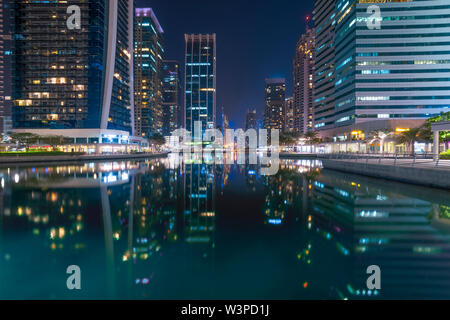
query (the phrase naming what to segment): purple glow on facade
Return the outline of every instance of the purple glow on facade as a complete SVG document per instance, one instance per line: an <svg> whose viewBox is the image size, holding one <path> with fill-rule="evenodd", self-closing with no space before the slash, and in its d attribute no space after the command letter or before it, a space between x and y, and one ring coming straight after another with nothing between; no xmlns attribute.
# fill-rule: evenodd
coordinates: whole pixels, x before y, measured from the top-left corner
<svg viewBox="0 0 450 320"><path fill-rule="evenodd" d="M152 8L137 8L135 9L136 13L136 16L140 17L142 16L147 17L151 17L157 28L159 33L164 33L164 31L161 26Z"/></svg>

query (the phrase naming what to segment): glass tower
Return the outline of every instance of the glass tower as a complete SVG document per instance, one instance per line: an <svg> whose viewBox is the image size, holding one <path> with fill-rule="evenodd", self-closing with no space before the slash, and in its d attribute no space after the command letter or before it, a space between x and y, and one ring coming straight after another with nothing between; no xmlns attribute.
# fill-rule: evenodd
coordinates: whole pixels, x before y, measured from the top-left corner
<svg viewBox="0 0 450 320"><path fill-rule="evenodd" d="M119 130L133 133L133 120L131 116L134 105L132 93L133 89L133 32L134 0L107 0L70 1L70 6L74 5L80 8L80 28L68 28L68 20L72 13L67 14L69 3L60 1L24 1L14 1L15 23L15 71L13 121L14 128L21 129L88 129Z"/></svg>
<svg viewBox="0 0 450 320"><path fill-rule="evenodd" d="M186 46L185 55L185 128L189 131L193 132L195 122L201 121L203 130L216 128L216 34L202 34L198 35L190 34L185 34L185 41Z"/></svg>
<svg viewBox="0 0 450 320"><path fill-rule="evenodd" d="M12 0L3 0L0 4L0 135L7 132L11 129L10 120L12 108L12 84L13 80L12 69L12 58L13 50L11 22L12 18Z"/></svg>
<svg viewBox="0 0 450 320"><path fill-rule="evenodd" d="M163 82L163 136L170 136L172 132L178 128L179 99L179 90L180 86L179 77L179 65L177 61L164 61Z"/></svg>
<svg viewBox="0 0 450 320"><path fill-rule="evenodd" d="M162 41L162 37L164 32L151 8L136 8L135 46L135 118L136 136L150 137L156 134L161 134L163 126L162 119L163 87L163 59L164 51Z"/></svg>
<svg viewBox="0 0 450 320"><path fill-rule="evenodd" d="M286 81L283 77L279 79L266 79L265 92L265 107L264 124L264 128L269 130L273 129L277 129L280 131L284 131L285 113L285 103L286 85Z"/></svg>
<svg viewBox="0 0 450 320"><path fill-rule="evenodd" d="M380 10L380 18L374 19L373 14L368 8L375 2L364 0L338 0L336 4L336 26L335 45L336 66L335 89L335 127L334 134L348 138L355 133L363 132L366 136L370 131L382 129L409 128L420 126L427 118L449 110L450 102L450 36L448 32L448 21L450 14L448 1L415 1L376 3Z"/></svg>

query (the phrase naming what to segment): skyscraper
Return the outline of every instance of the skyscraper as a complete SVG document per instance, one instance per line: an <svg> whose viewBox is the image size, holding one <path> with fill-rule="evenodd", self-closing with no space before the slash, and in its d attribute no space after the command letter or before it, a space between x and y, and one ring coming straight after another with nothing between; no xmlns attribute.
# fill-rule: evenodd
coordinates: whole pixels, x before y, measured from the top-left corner
<svg viewBox="0 0 450 320"><path fill-rule="evenodd" d="M306 32L302 35L297 44L295 53L293 73L294 93L293 98L294 110L294 132L306 133L306 132L314 129L313 95L314 53L315 49L314 42L314 29L307 28Z"/></svg>
<svg viewBox="0 0 450 320"><path fill-rule="evenodd" d="M180 107L179 100L179 90L180 86L179 75L179 65L177 61L164 61L163 82L163 134L168 137L173 131L177 129L179 125L178 118L179 111Z"/></svg>
<svg viewBox="0 0 450 320"><path fill-rule="evenodd" d="M136 8L135 37L135 118L136 136L149 137L155 134L162 134L163 122L163 57L164 51L162 42L162 38L164 31L160 25L156 16L151 8Z"/></svg>
<svg viewBox="0 0 450 320"><path fill-rule="evenodd" d="M12 0L3 0L0 4L0 135L3 133L7 133L11 128L11 120L10 120L12 108L12 85L13 81L12 70L12 55L13 51L12 30L12 15L13 13L11 3L12 5Z"/></svg>
<svg viewBox="0 0 450 320"><path fill-rule="evenodd" d="M273 129L277 129L280 131L284 130L285 99L286 87L286 80L283 78L273 79L266 79L265 92L265 107L264 124L264 128L269 130Z"/></svg>
<svg viewBox="0 0 450 320"><path fill-rule="evenodd" d="M14 63L16 78L14 92L13 123L15 129L40 134L60 134L82 139L124 141L133 133L134 119L130 116L134 113L133 80L133 34L134 4L133 0L120 1L110 0L69 1L73 5L80 7L80 28L68 26L69 17L74 13L68 13L68 2L34 1L14 1L15 21L15 59Z"/></svg>
<svg viewBox="0 0 450 320"><path fill-rule="evenodd" d="M335 54L335 89L334 116L335 128L330 135L346 139L362 139L375 130L385 129L410 128L420 126L427 118L450 110L450 37L443 25L448 22L448 1L417 1L376 3L381 12L381 19L371 19L372 14L367 12L370 5L369 1L336 1L336 30L334 42Z"/></svg>
<svg viewBox="0 0 450 320"><path fill-rule="evenodd" d="M334 71L335 66L334 57L334 50L335 14L335 0L315 0L314 16L315 28L314 35L315 39L314 68L314 76L313 74L314 88L313 106L314 108L314 130L324 130L334 127Z"/></svg>
<svg viewBox="0 0 450 320"><path fill-rule="evenodd" d="M246 128L245 126L246 131L250 129L258 130L257 129L257 114L256 110L247 110L246 119Z"/></svg>
<svg viewBox="0 0 450 320"><path fill-rule="evenodd" d="M195 122L198 121L202 122L203 130L208 129L216 128L216 34L185 34L185 41L186 48L185 53L185 80L184 84L185 88L185 128L189 131L193 132Z"/></svg>
<svg viewBox="0 0 450 320"><path fill-rule="evenodd" d="M296 114L294 106L294 99L291 97L285 99L284 116L284 132L290 132L288 133L296 132L295 127L295 122Z"/></svg>

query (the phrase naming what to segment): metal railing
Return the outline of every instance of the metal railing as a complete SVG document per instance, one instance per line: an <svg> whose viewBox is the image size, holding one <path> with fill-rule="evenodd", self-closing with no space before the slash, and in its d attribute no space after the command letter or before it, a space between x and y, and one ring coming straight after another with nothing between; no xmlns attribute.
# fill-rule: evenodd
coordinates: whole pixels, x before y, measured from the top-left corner
<svg viewBox="0 0 450 320"><path fill-rule="evenodd" d="M415 154L407 153L354 153L340 152L338 153L321 154L318 158L340 160L352 160L358 163L364 162L368 165L370 163L387 164L396 166L400 165L404 166L408 165L415 166L421 165L432 166L442 168L446 167L450 169L450 161L446 161L439 158L435 162L433 153L413 153Z"/></svg>

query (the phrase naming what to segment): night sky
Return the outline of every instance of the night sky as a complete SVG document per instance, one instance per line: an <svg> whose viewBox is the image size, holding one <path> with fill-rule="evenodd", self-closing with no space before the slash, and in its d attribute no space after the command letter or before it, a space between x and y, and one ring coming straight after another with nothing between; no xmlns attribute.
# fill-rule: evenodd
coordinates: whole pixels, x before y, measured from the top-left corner
<svg viewBox="0 0 450 320"><path fill-rule="evenodd" d="M221 119L220 115L223 107L225 114L230 118L231 126L236 128L244 126L246 110L250 108L257 108L259 118L262 118L264 107L264 80L268 77L286 77L288 84L287 95L292 96L292 61L294 56L296 42L305 29L305 17L312 14L313 6L313 0L279 0L273 1L263 0L257 1L251 0L136 0L137 7L152 7L165 32L164 39L166 54L164 58L178 60L183 68L184 58L184 33L217 33L217 120ZM183 70L180 78L184 77Z"/></svg>

